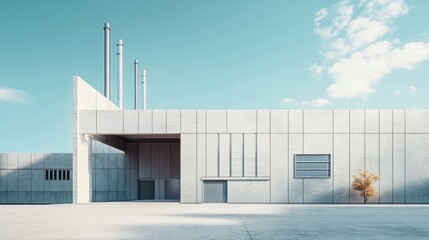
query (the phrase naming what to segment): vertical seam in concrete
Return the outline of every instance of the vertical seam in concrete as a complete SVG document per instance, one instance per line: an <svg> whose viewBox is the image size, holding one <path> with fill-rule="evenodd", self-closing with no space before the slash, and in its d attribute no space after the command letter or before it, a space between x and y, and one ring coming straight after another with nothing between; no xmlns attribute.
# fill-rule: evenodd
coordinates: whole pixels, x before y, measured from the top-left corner
<svg viewBox="0 0 429 240"><path fill-rule="evenodd" d="M349 201L349 205L351 202L351 110L348 110L348 118L349 124L348 128L349 152L349 170L348 179L349 185L348 183Z"/></svg>
<svg viewBox="0 0 429 240"><path fill-rule="evenodd" d="M407 203L407 195L406 188L407 190L406 179L406 170L407 166L406 155L406 142L407 138L406 129L406 110L404 110L404 203Z"/></svg>
<svg viewBox="0 0 429 240"><path fill-rule="evenodd" d="M394 138L393 129L394 123L393 116L393 109L392 111L391 117L392 123L392 128L391 126L392 131L392 135L391 142L392 140L391 147L392 151L391 160L392 165L391 169L392 173L391 186L391 192L392 196L391 200L393 204L394 202Z"/></svg>
<svg viewBox="0 0 429 240"><path fill-rule="evenodd" d="M196 165L195 172L196 173L195 180L196 185L195 188L195 203L198 203L198 180L199 182L198 177L198 136L199 135L195 134L196 149L195 150L195 164L196 162L195 167Z"/></svg>
<svg viewBox="0 0 429 240"><path fill-rule="evenodd" d="M207 140L208 136L207 129L207 110L204 111L205 116L205 120L204 118L205 124L205 176L207 176L207 164L208 166L207 161Z"/></svg>
<svg viewBox="0 0 429 240"><path fill-rule="evenodd" d="M229 133L229 176L232 177L232 135L233 134Z"/></svg>
<svg viewBox="0 0 429 240"><path fill-rule="evenodd" d="M257 151L258 145L258 135L256 132L255 137L255 175L257 178L258 174L257 172L258 170L258 149Z"/></svg>
<svg viewBox="0 0 429 240"><path fill-rule="evenodd" d="M332 201L334 204L335 200L335 167L334 169L335 160L334 155L335 151L334 144L335 143L334 140L335 136L334 131L334 110L332 110L332 153L331 166L330 173L332 173Z"/></svg>
<svg viewBox="0 0 429 240"><path fill-rule="evenodd" d="M217 136L217 141L218 139L217 144L217 175L219 178L220 174L220 133L218 133Z"/></svg>
<svg viewBox="0 0 429 240"><path fill-rule="evenodd" d="M304 110L300 110L302 111L302 123L301 127L302 141L302 154L304 154L304 137L305 139L304 130ZM304 202L305 200L305 180L303 177L302 182L302 203L306 203ZM295 172L295 169L294 170Z"/></svg>
<svg viewBox="0 0 429 240"><path fill-rule="evenodd" d="M244 133L242 133L242 176L244 177L245 159L244 152L244 146L245 142Z"/></svg>
<svg viewBox="0 0 429 240"><path fill-rule="evenodd" d="M366 110L364 110L364 135L363 133L364 139L364 160L363 158L364 162L364 170L366 170L366 160L367 162L366 155Z"/></svg>
<svg viewBox="0 0 429 240"><path fill-rule="evenodd" d="M154 113L153 109L152 111L151 109L151 133L153 133L154 125L153 117Z"/></svg>
<svg viewBox="0 0 429 240"><path fill-rule="evenodd" d="M380 108L378 111L378 138L379 142L378 155L378 163L379 167L378 170L378 174L380 177L381 169L381 131L380 126L381 128L381 122L380 117L381 119ZM379 187L378 202L379 204L381 201L381 181L383 179L380 179L380 181L378 183Z"/></svg>
<svg viewBox="0 0 429 240"><path fill-rule="evenodd" d="M288 115L287 128L288 129L287 136L287 141L288 146L287 151L288 152L287 157L287 167L288 175L287 179L288 189L288 203L290 203L290 165L289 167L290 161L290 131L289 127L290 117L289 110L287 110Z"/></svg>

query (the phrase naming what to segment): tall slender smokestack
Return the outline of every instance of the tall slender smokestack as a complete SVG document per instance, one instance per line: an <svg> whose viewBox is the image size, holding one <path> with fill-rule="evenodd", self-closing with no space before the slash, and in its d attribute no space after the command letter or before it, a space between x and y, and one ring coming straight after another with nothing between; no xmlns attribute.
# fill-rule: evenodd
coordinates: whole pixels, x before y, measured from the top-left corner
<svg viewBox="0 0 429 240"><path fill-rule="evenodd" d="M122 72L122 68L123 52L122 53L123 48L123 44L122 39L119 39L118 42L117 46L118 50L117 54L118 60L118 106L121 110L123 108L122 101L122 76L123 76Z"/></svg>
<svg viewBox="0 0 429 240"><path fill-rule="evenodd" d="M143 69L142 81L143 89L143 99L142 97L143 101L143 110L146 110L146 96L147 98L146 91L146 86L147 76L146 71L147 70Z"/></svg>
<svg viewBox="0 0 429 240"><path fill-rule="evenodd" d="M104 96L108 99L110 100L110 25L109 23L105 23L104 28L104 76Z"/></svg>
<svg viewBox="0 0 429 240"><path fill-rule="evenodd" d="M134 107L137 111L138 107L138 64L139 64L137 59L135 59L134 62L134 91L135 89L134 96Z"/></svg>

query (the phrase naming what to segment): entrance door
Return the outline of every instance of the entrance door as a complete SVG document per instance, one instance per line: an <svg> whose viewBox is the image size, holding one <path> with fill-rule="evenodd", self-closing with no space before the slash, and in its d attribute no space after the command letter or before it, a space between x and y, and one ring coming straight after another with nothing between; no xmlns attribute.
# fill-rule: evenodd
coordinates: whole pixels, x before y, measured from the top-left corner
<svg viewBox="0 0 429 240"><path fill-rule="evenodd" d="M155 181L153 180L140 180L138 184L139 190L138 192L139 196L138 200L154 200L155 198Z"/></svg>
<svg viewBox="0 0 429 240"><path fill-rule="evenodd" d="M204 202L207 203L226 203L227 201L227 181L204 181Z"/></svg>

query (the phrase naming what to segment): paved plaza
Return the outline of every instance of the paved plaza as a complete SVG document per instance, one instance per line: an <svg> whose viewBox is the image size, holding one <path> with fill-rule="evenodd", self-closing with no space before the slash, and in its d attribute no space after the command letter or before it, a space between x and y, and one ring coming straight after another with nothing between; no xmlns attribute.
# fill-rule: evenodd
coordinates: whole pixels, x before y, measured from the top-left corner
<svg viewBox="0 0 429 240"><path fill-rule="evenodd" d="M159 239L232 239L236 240L245 239L390 239L429 239L429 205L423 205L294 205L232 204L203 204L193 205L174 203L135 202L113 202L107 203L52 205L0 205L0 231L2 240L11 239L146 239L154 240Z"/></svg>

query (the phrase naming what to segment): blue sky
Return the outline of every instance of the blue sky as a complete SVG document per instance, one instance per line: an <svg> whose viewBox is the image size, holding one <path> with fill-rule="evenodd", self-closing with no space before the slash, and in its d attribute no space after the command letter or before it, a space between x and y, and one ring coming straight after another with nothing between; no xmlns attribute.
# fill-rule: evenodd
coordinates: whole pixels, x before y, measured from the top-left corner
<svg viewBox="0 0 429 240"><path fill-rule="evenodd" d="M103 87L103 22L111 23L112 57L112 98L116 103L116 42L120 37L124 42L124 108L133 108L133 59L137 58L148 71L148 109L272 109L313 108L336 109L363 108L374 109L397 108L429 108L426 93L429 88L429 0L292 1L242 1L236 0L200 1L158 1L45 1L4 0L0 2L0 152L70 152L72 148L72 75L79 75L102 93Z"/></svg>

